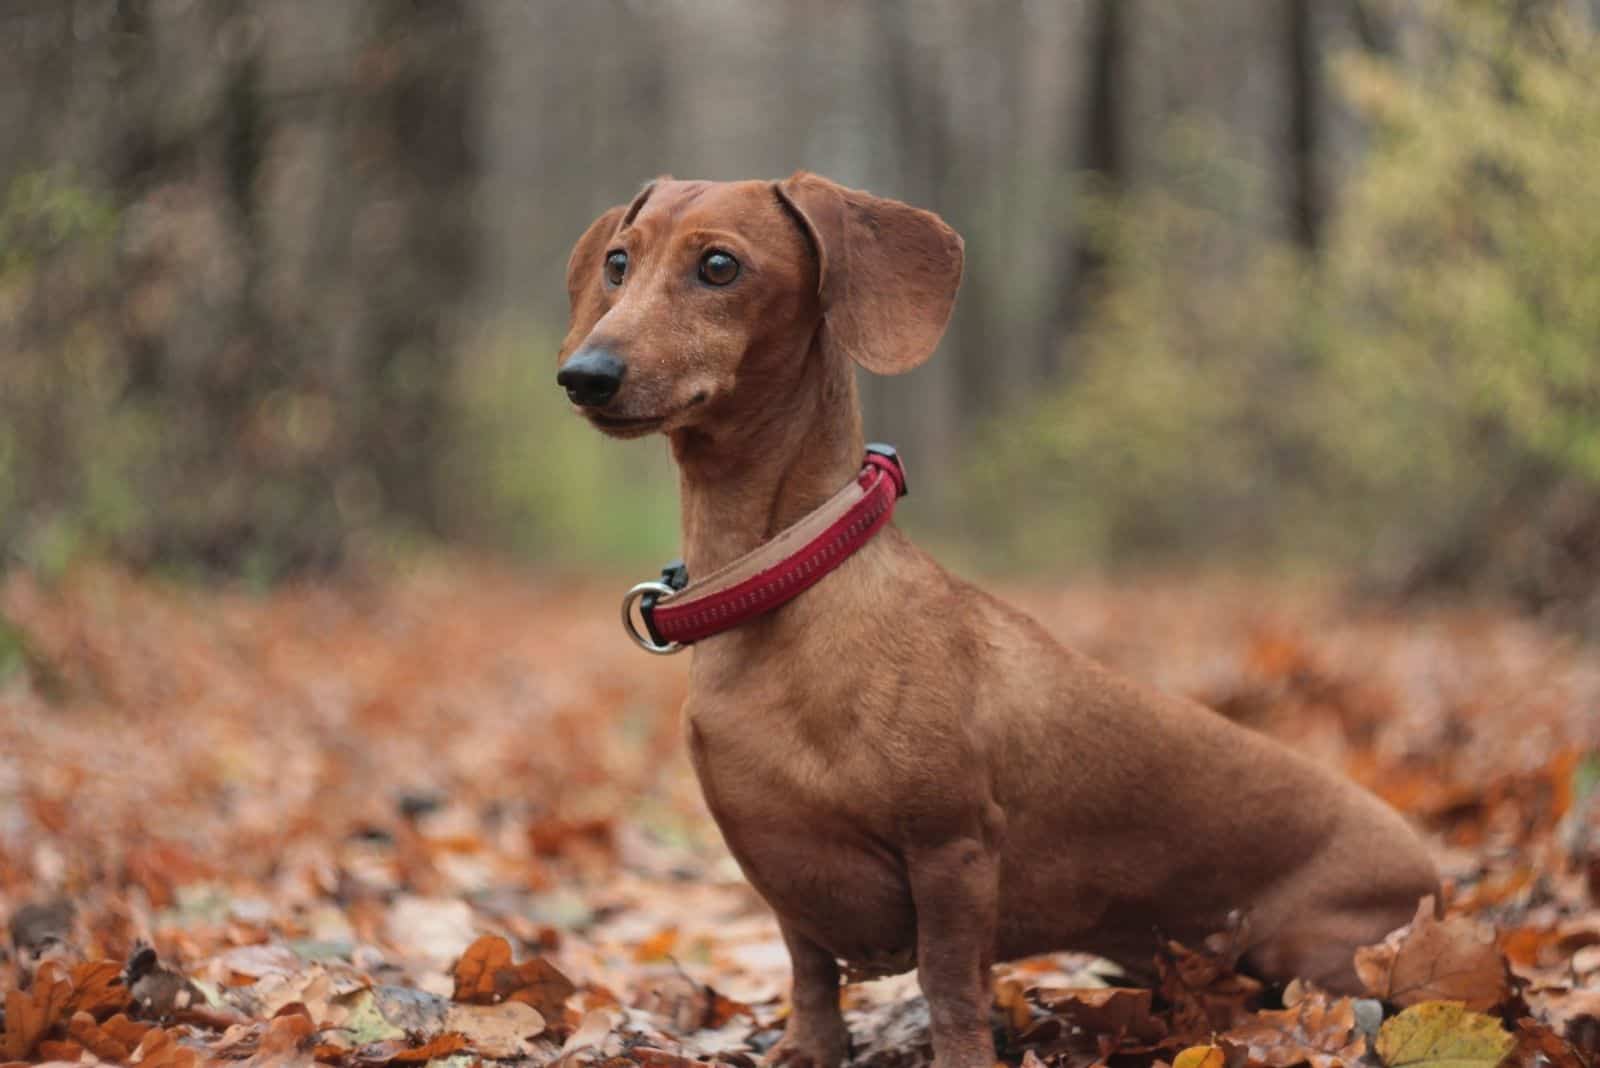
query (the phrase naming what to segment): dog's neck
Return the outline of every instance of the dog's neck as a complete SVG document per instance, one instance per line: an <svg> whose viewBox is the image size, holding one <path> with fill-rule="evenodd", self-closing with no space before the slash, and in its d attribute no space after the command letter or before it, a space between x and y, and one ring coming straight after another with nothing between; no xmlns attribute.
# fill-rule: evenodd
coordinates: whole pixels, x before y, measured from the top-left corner
<svg viewBox="0 0 1600 1068"><path fill-rule="evenodd" d="M865 445L852 366L827 356L815 335L793 353L762 361L766 367L797 368L797 374L764 376L760 382L748 384L736 403L750 415L727 420L711 430L691 429L672 434L672 449L680 471L683 552L691 578L703 576L748 553L809 513L844 486L860 469Z"/></svg>

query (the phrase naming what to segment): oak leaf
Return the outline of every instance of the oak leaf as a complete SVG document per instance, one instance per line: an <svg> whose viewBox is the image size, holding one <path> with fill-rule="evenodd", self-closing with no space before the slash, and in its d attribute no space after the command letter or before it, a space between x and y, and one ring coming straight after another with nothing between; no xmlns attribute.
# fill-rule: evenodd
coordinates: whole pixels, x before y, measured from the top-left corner
<svg viewBox="0 0 1600 1068"><path fill-rule="evenodd" d="M42 1064L50 1064L56 1062L76 1062L82 1059L84 1048L78 1042L68 1039L66 1040L43 1040L37 1045L36 1056Z"/></svg>
<svg viewBox="0 0 1600 1068"><path fill-rule="evenodd" d="M1514 1040L1496 1019L1471 1011L1460 1002L1431 1001L1412 1006L1382 1025L1375 1045L1379 1057L1386 1068L1495 1068L1513 1048Z"/></svg>
<svg viewBox="0 0 1600 1068"><path fill-rule="evenodd" d="M1264 1011L1256 1013L1226 1033L1223 1040L1246 1049L1250 1062L1280 1068L1305 1063L1315 1068L1338 1068L1356 1065L1364 1054L1365 1044L1357 1027L1353 1003L1348 999L1329 1000L1320 994L1306 994L1291 1008L1280 1011Z"/></svg>
<svg viewBox="0 0 1600 1068"><path fill-rule="evenodd" d="M78 964L72 968L69 977L73 988L66 1009L68 1016L84 1011L97 1019L106 1018L126 1008L130 1000L129 990L123 979L123 965L111 960L98 960Z"/></svg>
<svg viewBox="0 0 1600 1068"><path fill-rule="evenodd" d="M70 1038L102 1060L117 1063L127 1061L143 1036L144 1030L139 1031L136 1038L130 1030L120 1026L112 1027L109 1020L106 1026L99 1025L88 1011L78 1011L69 1019L67 1032ZM126 1017L120 1015L112 1018L137 1029Z"/></svg>
<svg viewBox="0 0 1600 1068"><path fill-rule="evenodd" d="M29 991L13 990L8 992L5 999L5 1032L0 1038L0 1059L8 1061L27 1060L38 1044L65 1015L72 991L72 983L61 966L56 961L46 961L40 966Z"/></svg>
<svg viewBox="0 0 1600 1068"><path fill-rule="evenodd" d="M1356 950L1355 969L1362 982L1374 996L1406 1007L1429 1001L1457 1001L1476 1011L1486 1010L1504 1002L1511 994L1511 979L1506 961L1490 935L1486 937L1477 923L1463 916L1437 920L1432 896L1422 899L1412 923L1391 933L1383 942Z"/></svg>
<svg viewBox="0 0 1600 1068"><path fill-rule="evenodd" d="M1203 1040L1213 1033L1226 1030L1245 1018L1260 996L1261 983L1249 977L1236 974L1232 969L1234 954L1192 949L1170 940L1155 960L1162 995L1172 1004L1171 1029L1173 1033L1191 1041Z"/></svg>
<svg viewBox="0 0 1600 1068"><path fill-rule="evenodd" d="M170 1031L154 1028L143 1037L128 1062L148 1068L198 1068L199 1056L196 1050L181 1045Z"/></svg>

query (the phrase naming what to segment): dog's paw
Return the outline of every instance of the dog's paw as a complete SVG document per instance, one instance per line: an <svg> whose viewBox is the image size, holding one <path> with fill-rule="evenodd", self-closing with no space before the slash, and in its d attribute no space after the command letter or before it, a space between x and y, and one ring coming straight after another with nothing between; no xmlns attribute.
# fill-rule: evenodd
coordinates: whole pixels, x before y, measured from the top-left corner
<svg viewBox="0 0 1600 1068"><path fill-rule="evenodd" d="M797 1027L792 1018L788 1029L781 1040L770 1049L760 1063L767 1068L838 1068L848 1059L850 1048L848 1032L841 1026L835 1029Z"/></svg>

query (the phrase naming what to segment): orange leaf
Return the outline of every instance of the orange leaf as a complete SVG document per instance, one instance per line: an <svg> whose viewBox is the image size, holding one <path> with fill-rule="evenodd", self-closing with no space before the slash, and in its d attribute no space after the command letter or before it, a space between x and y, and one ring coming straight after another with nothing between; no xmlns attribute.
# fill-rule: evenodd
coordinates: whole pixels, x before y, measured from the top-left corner
<svg viewBox="0 0 1600 1068"><path fill-rule="evenodd" d="M471 1004L494 1004L505 1001L520 1001L535 1009L549 1021L558 1022L562 1019L565 1001L576 989L576 985L545 958L535 957L519 965L513 964L511 947L505 939L497 935L485 935L473 942L457 961L452 970L454 981L453 1001Z"/></svg>
<svg viewBox="0 0 1600 1068"><path fill-rule="evenodd" d="M404 1064L413 1063L424 1063L435 1058L447 1057L465 1048L467 1044L465 1037L459 1033L447 1032L436 1036L425 1045L401 1051L392 1059L392 1063Z"/></svg>
<svg viewBox="0 0 1600 1068"><path fill-rule="evenodd" d="M76 1042L102 1060L120 1063L130 1059L133 1047L106 1033L95 1021L88 1011L79 1011L72 1016L68 1025L68 1034Z"/></svg>
<svg viewBox="0 0 1600 1068"><path fill-rule="evenodd" d="M637 946L634 951L634 960L641 962L659 961L666 959L672 952L678 940L678 931L676 927L666 927Z"/></svg>
<svg viewBox="0 0 1600 1068"><path fill-rule="evenodd" d="M142 1068L197 1068L199 1061L198 1052L178 1043L171 1033L154 1027L143 1038L130 1059L138 1061Z"/></svg>
<svg viewBox="0 0 1600 1068"><path fill-rule="evenodd" d="M40 1041L63 1016L72 991L72 985L56 962L47 960L37 971L31 991L12 990L7 993L5 1003L6 1030L0 1041L0 1058L7 1060L23 1060L28 1058Z"/></svg>
<svg viewBox="0 0 1600 1068"><path fill-rule="evenodd" d="M512 964L512 951L508 941L497 935L484 935L476 940L465 950L452 969L454 984L452 999L458 1002L488 1004L497 1000L494 974Z"/></svg>
<svg viewBox="0 0 1600 1068"><path fill-rule="evenodd" d="M46 1040L39 1043L37 1049L38 1060L45 1062L75 1062L82 1058L84 1048L78 1042L70 1040Z"/></svg>
<svg viewBox="0 0 1600 1068"><path fill-rule="evenodd" d="M122 965L110 959L80 963L71 970L70 977L73 988L67 1007L67 1015L86 1012L97 1018L107 1017L127 1007L130 999L129 992L122 980Z"/></svg>
<svg viewBox="0 0 1600 1068"><path fill-rule="evenodd" d="M1026 1030L1033 1018L1032 1008L1027 1000L1023 983L1015 979L1004 979L995 984L994 997L995 1003L1005 1014L1010 1030L1019 1033Z"/></svg>
<svg viewBox="0 0 1600 1068"><path fill-rule="evenodd" d="M260 1052L264 1055L287 1055L309 1047L317 1032L317 1027L310 1017L301 1012L290 1012L273 1017L260 1044Z"/></svg>

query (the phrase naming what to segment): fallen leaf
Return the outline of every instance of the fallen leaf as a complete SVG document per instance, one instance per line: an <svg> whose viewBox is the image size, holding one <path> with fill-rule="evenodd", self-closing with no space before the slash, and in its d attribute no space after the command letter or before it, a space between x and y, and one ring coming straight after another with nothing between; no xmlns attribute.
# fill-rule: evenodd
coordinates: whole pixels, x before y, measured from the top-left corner
<svg viewBox="0 0 1600 1068"><path fill-rule="evenodd" d="M64 1062L70 1063L80 1061L84 1054L84 1047L74 1040L44 1040L38 1044L36 1055L41 1063Z"/></svg>
<svg viewBox="0 0 1600 1068"><path fill-rule="evenodd" d="M1529 999L1554 1031L1587 1053L1600 1052L1600 989L1543 988L1531 993Z"/></svg>
<svg viewBox="0 0 1600 1068"><path fill-rule="evenodd" d="M1180 1052L1173 1062L1172 1068L1225 1068L1227 1058L1224 1050L1214 1045L1192 1046Z"/></svg>
<svg viewBox="0 0 1600 1068"><path fill-rule="evenodd" d="M316 1024L302 1012L287 1012L272 1018L261 1040L258 1057L285 1057L309 1049L317 1033Z"/></svg>
<svg viewBox="0 0 1600 1068"><path fill-rule="evenodd" d="M1210 952L1192 950L1179 943L1169 941L1155 960L1162 995L1172 1004L1170 1030L1174 1035L1190 1041L1203 1041L1213 1033L1225 1031L1244 1018L1259 998L1262 984L1252 978L1234 973L1229 957Z"/></svg>
<svg viewBox="0 0 1600 1068"><path fill-rule="evenodd" d="M607 1006L593 1009L585 1013L580 1024L568 1038L559 1051L560 1057L565 1058L580 1050L602 1047L607 1037L626 1017L620 1008Z"/></svg>
<svg viewBox="0 0 1600 1068"><path fill-rule="evenodd" d="M393 1064L424 1064L436 1058L446 1058L466 1048L468 1039L458 1033L445 1033L433 1037L423 1045L413 1045L403 1040L391 1039L367 1044L348 1053L349 1063L360 1068L375 1068L379 1066Z"/></svg>
<svg viewBox="0 0 1600 1068"><path fill-rule="evenodd" d="M677 927L666 927L641 943L634 949L634 960L641 962L648 962L665 960L671 955L677 944L679 933Z"/></svg>
<svg viewBox="0 0 1600 1068"><path fill-rule="evenodd" d="M98 1025L91 1014L81 1010L72 1016L68 1024L68 1036L101 1060L121 1063L129 1059L138 1042L129 1045L113 1034L109 1034Z"/></svg>
<svg viewBox="0 0 1600 1068"><path fill-rule="evenodd" d="M530 1055L533 1048L527 1041L543 1033L546 1025L544 1017L528 1004L520 1001L511 1001L490 1006L456 1004L451 1006L445 1018L445 1030L461 1034L473 1050L486 1057L506 1059Z"/></svg>
<svg viewBox="0 0 1600 1068"><path fill-rule="evenodd" d="M680 1032L691 1032L721 1028L737 1015L750 1013L749 1006L726 997L707 985L697 981L681 971L654 981L637 1002L637 1007L666 1019Z"/></svg>
<svg viewBox="0 0 1600 1068"><path fill-rule="evenodd" d="M513 959L510 945L504 938L494 935L482 935L465 950L452 967L454 985L452 1000L459 1002L488 1004L496 1000L495 973L501 969L510 967Z"/></svg>
<svg viewBox="0 0 1600 1068"><path fill-rule="evenodd" d="M1154 1043L1166 1037L1167 1030L1164 1024L1152 1014L1152 992L1148 988L1103 988L1036 991L1035 996L1046 1009L1064 1017L1070 1022L1088 1032L1114 1036L1120 1040L1124 1035L1142 1043Z"/></svg>
<svg viewBox="0 0 1600 1068"><path fill-rule="evenodd" d="M1254 1014L1222 1036L1226 1041L1245 1048L1251 1062L1279 1068L1305 1063L1315 1068L1337 1068L1358 1063L1365 1051L1365 1040L1357 1029L1354 1008L1349 998L1330 1001L1323 995L1302 993L1295 1007L1279 1011L1263 1011Z"/></svg>
<svg viewBox="0 0 1600 1068"><path fill-rule="evenodd" d="M667 1050L646 1046L637 1046L630 1051L632 1061L646 1068L699 1068L698 1062L692 1059Z"/></svg>
<svg viewBox="0 0 1600 1068"><path fill-rule="evenodd" d="M72 985L60 964L54 961L45 961L39 968L29 991L13 990L8 992L5 1001L5 1032L0 1037L0 1057L13 1062L27 1059L40 1041L64 1017L72 992Z"/></svg>
<svg viewBox="0 0 1600 1068"><path fill-rule="evenodd" d="M1459 1002L1431 1001L1412 1006L1383 1024L1375 1045L1379 1057L1386 1068L1496 1068L1513 1046L1515 1041L1494 1018L1474 1012Z"/></svg>
<svg viewBox="0 0 1600 1068"><path fill-rule="evenodd" d="M996 1006L1002 1010L1006 1017L1008 1028L1013 1033L1024 1032L1033 1020L1032 1007L1028 1001L1023 983L1014 979L1003 979L994 984L994 999Z"/></svg>
<svg viewBox="0 0 1600 1068"><path fill-rule="evenodd" d="M1536 1020L1525 1017L1518 1021L1516 1034L1517 1048L1516 1060L1520 1064L1535 1064L1538 1057L1550 1068L1589 1068L1571 1043L1562 1038L1552 1029Z"/></svg>
<svg viewBox="0 0 1600 1068"><path fill-rule="evenodd" d="M198 1068L199 1056L196 1050L181 1045L170 1032L154 1027L140 1042L128 1062L150 1068Z"/></svg>
<svg viewBox="0 0 1600 1068"><path fill-rule="evenodd" d="M84 1011L97 1018L106 1018L126 1008L130 1000L129 990L124 982L122 965L111 959L80 963L71 969L70 976L72 991L66 1007L68 1016Z"/></svg>
<svg viewBox="0 0 1600 1068"><path fill-rule="evenodd" d="M512 964L512 949L503 937L495 935L484 935L471 944L453 966L454 989L452 1001L470 1004L493 1004L503 1001L518 1001L527 1004L549 1020L561 1020L566 999L576 990L576 985L544 957L535 957L519 965Z"/></svg>
<svg viewBox="0 0 1600 1068"><path fill-rule="evenodd" d="M1504 957L1478 923L1461 916L1440 920L1436 918L1432 896L1423 899L1411 924L1390 934L1383 942L1357 950L1354 963L1360 980L1374 996L1406 1007L1428 1001L1456 1001L1481 1012L1504 1002L1511 994L1510 974Z"/></svg>
<svg viewBox="0 0 1600 1068"><path fill-rule="evenodd" d="M611 820L604 818L573 820L549 818L531 824L528 829L529 844L536 855L543 857L554 857L576 852L591 852L602 855L609 855L615 851L615 829Z"/></svg>
<svg viewBox="0 0 1600 1068"><path fill-rule="evenodd" d="M425 1063L435 1058L447 1057L467 1047L467 1037L457 1033L445 1033L436 1036L423 1045L406 1050L399 1054L393 1059L393 1063Z"/></svg>

